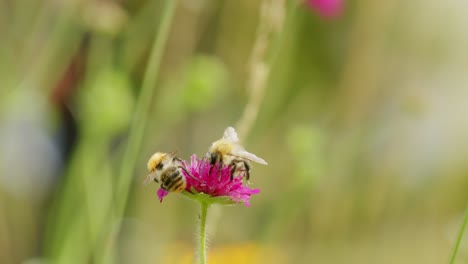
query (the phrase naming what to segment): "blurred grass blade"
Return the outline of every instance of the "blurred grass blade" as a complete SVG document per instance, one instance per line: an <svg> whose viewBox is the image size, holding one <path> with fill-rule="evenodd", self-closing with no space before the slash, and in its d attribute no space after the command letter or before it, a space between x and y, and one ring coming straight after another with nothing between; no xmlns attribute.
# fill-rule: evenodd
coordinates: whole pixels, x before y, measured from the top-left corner
<svg viewBox="0 0 468 264"><path fill-rule="evenodd" d="M126 149L124 155L117 187L117 217L121 216L125 210L128 195L132 179L131 177L136 163L138 152L140 149L144 132L148 117L150 105L157 79L164 48L167 40L171 23L175 10L177 4L177 0L165 0L162 12L161 19L155 40L151 52L147 67L145 72L141 91L138 99Z"/></svg>
<svg viewBox="0 0 468 264"><path fill-rule="evenodd" d="M455 262L458 251L459 248L464 235L466 226L468 222L468 206L467 206L464 217L463 222L459 231L457 241L453 250L450 262L450 264L454 264Z"/></svg>

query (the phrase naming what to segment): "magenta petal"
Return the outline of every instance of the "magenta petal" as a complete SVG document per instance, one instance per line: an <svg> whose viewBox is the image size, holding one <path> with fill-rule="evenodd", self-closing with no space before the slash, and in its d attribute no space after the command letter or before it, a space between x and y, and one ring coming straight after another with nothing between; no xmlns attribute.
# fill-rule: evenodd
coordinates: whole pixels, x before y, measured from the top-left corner
<svg viewBox="0 0 468 264"><path fill-rule="evenodd" d="M168 195L169 192L165 190L160 188L159 190L158 188L157 194L159 198L160 202L162 202L163 198L167 195Z"/></svg>
<svg viewBox="0 0 468 264"><path fill-rule="evenodd" d="M207 159L197 159L196 155L192 155L190 165L186 162L183 163L186 169L192 175L188 175L184 170L183 172L187 180L187 184L186 191L192 192L192 188L199 193L203 192L213 197L224 196L229 196L234 202L242 202L249 207L249 202L251 195L260 193L260 189L252 189L245 185L244 182L243 177L235 177L232 181L230 173L232 167L224 166L220 169L218 164L212 167Z"/></svg>
<svg viewBox="0 0 468 264"><path fill-rule="evenodd" d="M202 193L212 196L210 197L228 196L232 201L239 202L243 202L246 206L250 206L249 202L251 195L260 193L260 189L252 189L245 185L244 182L243 175L236 177L231 180L231 166L222 166L221 168L219 164L212 166L207 159L199 159L193 154L189 162L185 161L182 162L184 169L182 171L187 181L186 191L190 193ZM157 193L160 201L169 193L165 190L159 189Z"/></svg>

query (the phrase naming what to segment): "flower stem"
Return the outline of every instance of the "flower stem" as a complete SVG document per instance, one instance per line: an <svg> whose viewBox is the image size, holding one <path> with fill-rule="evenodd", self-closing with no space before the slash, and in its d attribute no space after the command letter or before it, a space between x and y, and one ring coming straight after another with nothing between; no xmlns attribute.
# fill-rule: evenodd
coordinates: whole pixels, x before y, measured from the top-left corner
<svg viewBox="0 0 468 264"><path fill-rule="evenodd" d="M466 208L463 222L459 232L458 235L457 241L453 250L451 258L450 263L451 264L455 263L455 261L458 251L460 245L464 235L465 229L468 223L468 205L467 208Z"/></svg>
<svg viewBox="0 0 468 264"><path fill-rule="evenodd" d="M207 213L209 205L209 204L205 202L201 202L200 220L200 224L199 245L199 252L200 264L205 264L207 263L206 258L206 230L206 225Z"/></svg>

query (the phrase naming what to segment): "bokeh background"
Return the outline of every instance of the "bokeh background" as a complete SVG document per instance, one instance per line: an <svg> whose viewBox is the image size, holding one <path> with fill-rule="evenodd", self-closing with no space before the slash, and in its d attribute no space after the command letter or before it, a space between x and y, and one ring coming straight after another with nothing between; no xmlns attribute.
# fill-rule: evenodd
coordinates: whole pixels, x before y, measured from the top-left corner
<svg viewBox="0 0 468 264"><path fill-rule="evenodd" d="M177 151L184 160L194 153L202 157L227 126L236 126L247 149L268 161L269 166L253 165L251 185L262 192L251 199L251 207L241 205L211 209L209 213L209 263L448 263L468 200L468 68L468 2L461 0L386 0L311 1L261 0L106 0L0 0L0 263L192 263L194 259L198 206L180 195L169 195L161 204L156 197L157 184L143 186L147 159L156 151ZM468 262L468 241L462 241L456 264Z"/></svg>

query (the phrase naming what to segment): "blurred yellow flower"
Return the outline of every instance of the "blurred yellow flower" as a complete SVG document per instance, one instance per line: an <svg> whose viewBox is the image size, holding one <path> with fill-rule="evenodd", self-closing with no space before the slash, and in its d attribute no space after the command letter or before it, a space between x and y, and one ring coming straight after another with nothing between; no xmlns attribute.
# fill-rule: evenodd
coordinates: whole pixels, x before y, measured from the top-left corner
<svg viewBox="0 0 468 264"><path fill-rule="evenodd" d="M213 264L248 264L269 263L278 264L287 263L285 256L281 251L272 247L258 244L251 242L238 244L232 244L227 246L215 247L211 248L208 252L208 263ZM189 244L183 243L175 243L167 248L167 255L163 257L163 261L160 263L167 264L194 264L194 254L193 249Z"/></svg>

